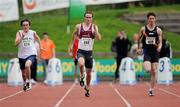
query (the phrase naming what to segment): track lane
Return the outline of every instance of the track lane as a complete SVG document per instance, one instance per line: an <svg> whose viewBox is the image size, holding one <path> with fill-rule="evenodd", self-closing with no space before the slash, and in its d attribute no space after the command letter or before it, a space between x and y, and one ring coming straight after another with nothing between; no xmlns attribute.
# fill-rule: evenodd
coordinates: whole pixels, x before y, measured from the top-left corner
<svg viewBox="0 0 180 107"><path fill-rule="evenodd" d="M9 86L5 83L1 83L0 86L0 99L1 99L8 96L18 92L22 90L22 86L17 86L15 87Z"/></svg>
<svg viewBox="0 0 180 107"><path fill-rule="evenodd" d="M66 83L64 84L59 86L53 87L48 87L45 85L44 84L40 84L35 88L29 91L25 92L24 92L21 94L20 94L8 99L1 102L0 103L1 106L4 107L14 107L12 106L19 107L53 107L58 101L66 92L70 87L73 84L71 83Z"/></svg>
<svg viewBox="0 0 180 107"><path fill-rule="evenodd" d="M78 85L76 85L74 89L71 92L64 100L59 107L70 107L74 106L79 107L126 107L126 105L124 103L114 91L112 87L110 87L109 82L102 83L98 84L99 85L91 86L90 95L90 97L89 98L85 97L84 93L85 93L84 89Z"/></svg>
<svg viewBox="0 0 180 107"><path fill-rule="evenodd" d="M119 91L120 91L122 95L126 97L130 103L131 105L132 103L132 107L161 107L161 106L166 107L179 107L179 103L180 99L176 97L163 92L159 90L158 89L158 85L157 88L155 90L155 96L151 97L148 96L147 92L149 87L148 87L146 83L139 83L133 86L129 86L125 85L115 84L115 86L118 90Z"/></svg>

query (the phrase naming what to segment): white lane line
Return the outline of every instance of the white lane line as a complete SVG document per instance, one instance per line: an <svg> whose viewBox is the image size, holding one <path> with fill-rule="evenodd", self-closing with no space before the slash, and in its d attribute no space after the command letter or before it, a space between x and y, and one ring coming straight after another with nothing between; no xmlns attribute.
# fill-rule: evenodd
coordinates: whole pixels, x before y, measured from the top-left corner
<svg viewBox="0 0 180 107"><path fill-rule="evenodd" d="M166 93L177 97L180 98L180 95L178 95L174 93L164 89L160 88L157 89ZM146 85L150 85L147 83L146 81Z"/></svg>
<svg viewBox="0 0 180 107"><path fill-rule="evenodd" d="M171 95L175 96L179 98L180 98L180 95L178 95L174 93L164 89L160 88L159 89L159 90Z"/></svg>
<svg viewBox="0 0 180 107"><path fill-rule="evenodd" d="M19 91L8 96L1 98L0 97L0 101L2 101L12 97L17 95L25 91L22 90L20 91ZM36 84L33 88L32 86L32 89L38 86ZM31 91L30 89L29 91Z"/></svg>
<svg viewBox="0 0 180 107"><path fill-rule="evenodd" d="M133 107L131 105L121 94L115 87L114 88L111 82L110 85L115 91L122 100L123 100L127 107Z"/></svg>
<svg viewBox="0 0 180 107"><path fill-rule="evenodd" d="M72 85L65 94L56 104L54 107L59 107L60 105L70 92L71 92L75 85L75 83L72 84Z"/></svg>
<svg viewBox="0 0 180 107"><path fill-rule="evenodd" d="M14 96L19 94L23 92L23 90L22 90L20 91L19 91L15 93L5 97L1 98L0 101L2 101Z"/></svg>

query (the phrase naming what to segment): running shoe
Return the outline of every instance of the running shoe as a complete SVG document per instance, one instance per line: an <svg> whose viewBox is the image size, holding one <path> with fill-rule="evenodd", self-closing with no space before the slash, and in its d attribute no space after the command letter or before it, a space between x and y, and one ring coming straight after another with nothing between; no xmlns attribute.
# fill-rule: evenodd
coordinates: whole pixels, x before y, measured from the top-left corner
<svg viewBox="0 0 180 107"><path fill-rule="evenodd" d="M31 83L34 84L38 84L36 83L38 82L33 79L31 79Z"/></svg>
<svg viewBox="0 0 180 107"><path fill-rule="evenodd" d="M85 91L85 96L88 97L90 97L89 89L85 86L84 88L86 92Z"/></svg>
<svg viewBox="0 0 180 107"><path fill-rule="evenodd" d="M27 82L26 86L26 90L30 90L32 87L30 82Z"/></svg>
<svg viewBox="0 0 180 107"><path fill-rule="evenodd" d="M24 83L23 88L24 92L25 91L27 90L27 86L26 85L28 84Z"/></svg>
<svg viewBox="0 0 180 107"><path fill-rule="evenodd" d="M149 96L154 96L155 95L153 90L149 90L148 93Z"/></svg>
<svg viewBox="0 0 180 107"><path fill-rule="evenodd" d="M80 86L83 87L84 85L84 77L80 77Z"/></svg>

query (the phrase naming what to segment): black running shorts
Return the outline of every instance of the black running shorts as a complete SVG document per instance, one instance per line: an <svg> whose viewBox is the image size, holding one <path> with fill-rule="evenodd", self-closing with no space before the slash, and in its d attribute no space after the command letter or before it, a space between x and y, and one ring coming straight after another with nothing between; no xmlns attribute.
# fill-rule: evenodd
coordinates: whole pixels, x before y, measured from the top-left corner
<svg viewBox="0 0 180 107"><path fill-rule="evenodd" d="M87 51L79 49L78 48L77 55L77 59L80 59L78 58L83 57L85 61L85 67L91 69L92 69L93 64L93 60L92 51Z"/></svg>
<svg viewBox="0 0 180 107"><path fill-rule="evenodd" d="M144 57L144 61L151 61L149 62L153 63L157 62L158 64L159 54L157 51L158 50L151 50L143 49Z"/></svg>
<svg viewBox="0 0 180 107"><path fill-rule="evenodd" d="M32 63L32 65L35 64L36 59L36 55L32 55L24 59L20 58L19 57L20 69L23 70L25 69L25 64L27 60L30 60Z"/></svg>

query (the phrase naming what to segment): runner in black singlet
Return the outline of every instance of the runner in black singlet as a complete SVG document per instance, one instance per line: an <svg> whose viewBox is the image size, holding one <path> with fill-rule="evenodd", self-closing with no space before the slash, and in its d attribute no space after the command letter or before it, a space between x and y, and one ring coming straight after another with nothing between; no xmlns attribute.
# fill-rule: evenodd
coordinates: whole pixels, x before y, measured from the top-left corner
<svg viewBox="0 0 180 107"><path fill-rule="evenodd" d="M158 56L162 46L162 30L158 27L156 25L156 14L152 12L151 12L147 14L147 25L142 27L140 30L139 35L139 40L138 44L140 44L140 39L142 38L143 49L144 59L144 67L145 71L147 71L151 72L150 87L149 91L148 92L149 96L153 96L154 94L154 88L156 80L156 71L158 66L158 62L159 56ZM138 48L140 49L140 45L138 45ZM138 50L139 54L141 50L140 50Z"/></svg>

